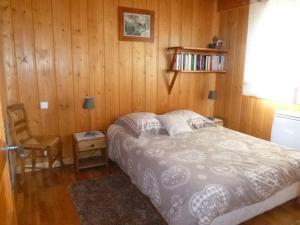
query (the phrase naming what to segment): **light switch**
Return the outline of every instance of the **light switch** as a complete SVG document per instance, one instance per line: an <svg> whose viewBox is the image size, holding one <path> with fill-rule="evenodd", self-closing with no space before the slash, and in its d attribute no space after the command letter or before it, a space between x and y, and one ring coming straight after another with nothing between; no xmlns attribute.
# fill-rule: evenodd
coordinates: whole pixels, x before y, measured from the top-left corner
<svg viewBox="0 0 300 225"><path fill-rule="evenodd" d="M48 102L40 102L40 108L43 109L48 109Z"/></svg>

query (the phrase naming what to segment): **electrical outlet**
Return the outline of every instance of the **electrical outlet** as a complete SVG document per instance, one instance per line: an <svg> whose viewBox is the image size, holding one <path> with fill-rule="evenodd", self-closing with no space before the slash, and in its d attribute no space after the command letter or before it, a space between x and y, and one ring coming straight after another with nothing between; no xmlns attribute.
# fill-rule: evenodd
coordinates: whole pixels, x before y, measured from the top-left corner
<svg viewBox="0 0 300 225"><path fill-rule="evenodd" d="M40 109L48 109L48 102L40 102Z"/></svg>

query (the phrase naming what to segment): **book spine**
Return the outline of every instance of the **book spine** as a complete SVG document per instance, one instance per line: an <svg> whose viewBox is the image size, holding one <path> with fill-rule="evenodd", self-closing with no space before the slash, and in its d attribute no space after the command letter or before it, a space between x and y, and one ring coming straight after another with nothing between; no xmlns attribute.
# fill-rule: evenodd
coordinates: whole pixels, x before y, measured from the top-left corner
<svg viewBox="0 0 300 225"><path fill-rule="evenodd" d="M191 56L191 70L195 69L194 68L194 59L195 55L193 53Z"/></svg>
<svg viewBox="0 0 300 225"><path fill-rule="evenodd" d="M184 55L185 54L181 53L181 67L180 67L182 71L184 68Z"/></svg>

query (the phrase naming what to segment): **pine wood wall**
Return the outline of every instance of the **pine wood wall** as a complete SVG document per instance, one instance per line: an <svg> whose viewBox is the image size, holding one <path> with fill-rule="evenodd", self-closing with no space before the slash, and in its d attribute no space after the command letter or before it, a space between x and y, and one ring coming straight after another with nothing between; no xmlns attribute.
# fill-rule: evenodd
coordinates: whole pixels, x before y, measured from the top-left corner
<svg viewBox="0 0 300 225"><path fill-rule="evenodd" d="M225 125L230 128L264 139L269 140L270 138L274 114L276 110L284 110L300 112L300 105L294 105L282 104L277 102L259 99L242 95L243 76L244 68L245 53L247 34L248 14L249 6L229 10L221 11L220 16L220 37L224 40L224 44L229 49L228 70L226 76L220 77L218 75L216 82L216 89L218 94L218 98L215 104L215 116L225 119ZM224 0L224 2L231 2L228 0Z"/></svg>
<svg viewBox="0 0 300 225"><path fill-rule="evenodd" d="M76 131L84 131L90 129L88 113L81 108L84 96L90 95L95 97L96 109L92 111L92 129L98 129L105 130L111 122L121 115L136 111L150 111L160 113L182 108L189 108L206 115L212 115L214 106L212 102L207 102L208 91L215 88L215 74L182 74L176 83L170 97L167 93L166 83L170 75L166 74L167 62L165 48L170 46L179 45L203 47L209 42L218 29L217 1L197 0L20 0L0 0L0 10L1 40L3 44L4 61L2 65L6 77L7 97L8 104L24 102L29 116L30 126L35 134L59 134L63 137L65 146L65 157L71 157L71 134ZM155 43L127 42L118 42L117 6L124 6L155 10ZM40 101L47 101L49 105L49 110L40 110L39 105Z"/></svg>

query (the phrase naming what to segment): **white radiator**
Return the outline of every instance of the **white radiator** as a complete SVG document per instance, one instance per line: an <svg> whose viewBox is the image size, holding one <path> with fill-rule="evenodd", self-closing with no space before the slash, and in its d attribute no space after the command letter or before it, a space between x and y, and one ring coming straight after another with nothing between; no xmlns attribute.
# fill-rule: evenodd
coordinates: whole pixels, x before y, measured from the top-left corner
<svg viewBox="0 0 300 225"><path fill-rule="evenodd" d="M272 128L271 139L272 142L292 148L296 150L300 151L300 114L293 113L281 111L277 111L275 115Z"/></svg>

